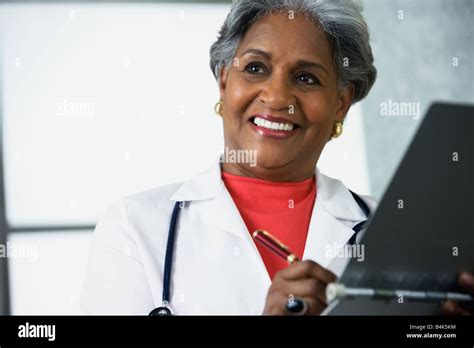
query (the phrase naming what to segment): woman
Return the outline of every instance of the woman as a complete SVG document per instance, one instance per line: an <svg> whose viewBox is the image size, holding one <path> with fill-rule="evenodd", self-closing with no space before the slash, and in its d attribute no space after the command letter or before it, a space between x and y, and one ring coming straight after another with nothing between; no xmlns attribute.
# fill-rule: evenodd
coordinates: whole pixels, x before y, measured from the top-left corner
<svg viewBox="0 0 474 348"><path fill-rule="evenodd" d="M376 78L367 27L358 4L349 1L273 0L259 1L241 0L234 3L217 40L211 47L211 68L218 82L221 97L215 108L222 117L226 152L248 151L256 154L256 161L225 161L222 156L211 168L186 182L157 188L125 198L112 206L97 225L81 300L83 312L98 314L148 314L154 307L165 306L157 312L172 312L177 314L320 314L326 306L325 286L341 275L347 260L324 252L328 246L355 242L359 224L367 219L364 207L374 209L374 199L354 195L339 181L322 175L315 167L325 144L342 133L344 119L350 107L367 95ZM302 261L289 266L283 259L253 241L250 233L259 228L269 231L288 246ZM164 273L171 214L176 227L173 250L170 281ZM455 304L449 303L454 312L463 310Z"/></svg>

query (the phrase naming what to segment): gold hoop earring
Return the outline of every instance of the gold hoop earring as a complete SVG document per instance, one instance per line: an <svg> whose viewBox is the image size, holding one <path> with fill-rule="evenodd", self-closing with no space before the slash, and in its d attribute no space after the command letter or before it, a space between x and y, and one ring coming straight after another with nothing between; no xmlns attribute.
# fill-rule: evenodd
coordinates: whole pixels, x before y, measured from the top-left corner
<svg viewBox="0 0 474 348"><path fill-rule="evenodd" d="M223 116L223 102L221 98L215 105L214 108L215 113L219 115L219 116Z"/></svg>
<svg viewBox="0 0 474 348"><path fill-rule="evenodd" d="M342 134L343 130L343 123L340 121L336 121L333 127L332 138L337 138Z"/></svg>

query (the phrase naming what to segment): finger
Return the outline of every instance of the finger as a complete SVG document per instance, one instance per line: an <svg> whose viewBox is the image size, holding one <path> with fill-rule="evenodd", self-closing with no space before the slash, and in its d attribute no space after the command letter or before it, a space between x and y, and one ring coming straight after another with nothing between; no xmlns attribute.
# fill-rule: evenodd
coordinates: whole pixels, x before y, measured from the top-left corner
<svg viewBox="0 0 474 348"><path fill-rule="evenodd" d="M306 297L313 298L322 303L322 305L326 306L326 296L325 294L326 284L323 283L314 278L305 278L305 279L294 281L287 281L279 290L290 296L292 295L296 297Z"/></svg>
<svg viewBox="0 0 474 348"><path fill-rule="evenodd" d="M322 311L326 308L326 305L321 303L321 302L313 298L310 298L304 297L304 300L306 300L308 305L308 310L305 315L320 315Z"/></svg>
<svg viewBox="0 0 474 348"><path fill-rule="evenodd" d="M465 290L471 294L474 295L474 277L471 273L465 272L463 272L459 277L458 282L459 280L459 285Z"/></svg>
<svg viewBox="0 0 474 348"><path fill-rule="evenodd" d="M448 315L460 316L461 315L470 315L470 313L457 303L453 301L449 300L443 303L442 308L443 314Z"/></svg>
<svg viewBox="0 0 474 348"><path fill-rule="evenodd" d="M286 315L289 313L287 313L285 308L286 302L288 299L287 295L282 292L274 292L271 296L267 298L267 302L266 302L263 314L266 315Z"/></svg>
<svg viewBox="0 0 474 348"><path fill-rule="evenodd" d="M307 260L298 262L285 269L282 270L277 273L278 277L280 277L286 280L297 280L303 278L309 278L314 277L318 279L327 284L336 280L336 276L330 271L325 269L315 262L311 260Z"/></svg>

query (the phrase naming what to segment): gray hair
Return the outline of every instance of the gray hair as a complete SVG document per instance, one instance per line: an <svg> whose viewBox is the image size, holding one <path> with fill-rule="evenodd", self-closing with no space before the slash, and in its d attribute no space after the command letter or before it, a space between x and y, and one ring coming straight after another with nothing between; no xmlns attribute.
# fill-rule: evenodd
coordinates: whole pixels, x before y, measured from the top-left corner
<svg viewBox="0 0 474 348"><path fill-rule="evenodd" d="M373 56L369 41L369 32L365 21L361 13L363 8L360 1L346 0L234 0L230 11L219 33L218 40L210 47L210 66L215 78L219 81L219 74L222 66L230 66L242 38L251 25L260 18L274 12L284 10L291 10L305 15L326 34L332 48L333 58L340 87L344 87L354 83L354 91L353 104L365 98L375 82L377 71L373 64Z"/></svg>

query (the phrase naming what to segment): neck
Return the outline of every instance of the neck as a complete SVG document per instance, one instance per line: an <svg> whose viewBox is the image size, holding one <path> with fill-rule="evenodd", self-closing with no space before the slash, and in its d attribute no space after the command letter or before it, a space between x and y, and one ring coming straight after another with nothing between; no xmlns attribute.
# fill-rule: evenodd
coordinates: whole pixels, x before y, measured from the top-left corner
<svg viewBox="0 0 474 348"><path fill-rule="evenodd" d="M237 163L222 163L222 171L230 174L260 179L277 182L296 182L303 181L313 176L315 165L310 164L303 168L298 168L298 170L290 170L287 166L275 168L267 168L259 166L252 167L250 166Z"/></svg>

